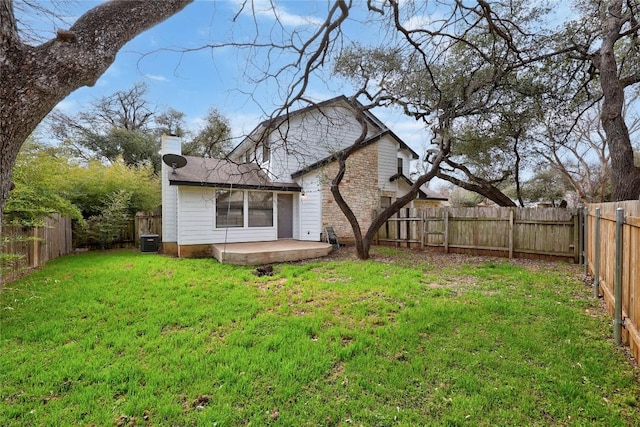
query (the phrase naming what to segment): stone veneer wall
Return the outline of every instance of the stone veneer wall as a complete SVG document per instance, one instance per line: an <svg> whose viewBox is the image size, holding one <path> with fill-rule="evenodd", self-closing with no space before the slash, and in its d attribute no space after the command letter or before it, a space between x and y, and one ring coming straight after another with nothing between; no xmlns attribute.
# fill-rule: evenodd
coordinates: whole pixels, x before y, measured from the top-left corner
<svg viewBox="0 0 640 427"><path fill-rule="evenodd" d="M395 199L395 192L381 191L378 187L378 143L374 143L354 153L349 157L345 174L340 186L342 196L349 205L358 219L363 235L371 223L374 210L380 208L380 196L388 196ZM323 233L325 227L333 227L340 243L353 244L354 240L352 229L347 219L336 203L330 190L330 184L338 169L338 162L333 162L323 168L322 195L323 199L322 210L322 221Z"/></svg>

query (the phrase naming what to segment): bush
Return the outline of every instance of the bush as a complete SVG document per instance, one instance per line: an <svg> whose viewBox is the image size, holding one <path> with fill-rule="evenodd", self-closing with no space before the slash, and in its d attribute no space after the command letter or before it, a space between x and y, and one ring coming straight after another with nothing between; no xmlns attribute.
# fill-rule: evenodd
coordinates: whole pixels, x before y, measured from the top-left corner
<svg viewBox="0 0 640 427"><path fill-rule="evenodd" d="M120 241L123 230L125 230L132 217L128 212L128 208L131 198L131 193L123 189L111 194L105 201L100 208L100 213L88 218L85 223L80 225L77 230L77 241L86 245L98 244L101 249L108 249L112 247L114 243Z"/></svg>

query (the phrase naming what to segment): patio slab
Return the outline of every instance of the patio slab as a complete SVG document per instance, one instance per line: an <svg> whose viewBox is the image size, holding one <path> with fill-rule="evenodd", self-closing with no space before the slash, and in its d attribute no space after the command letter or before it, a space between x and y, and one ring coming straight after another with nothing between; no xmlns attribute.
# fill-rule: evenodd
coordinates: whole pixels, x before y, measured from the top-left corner
<svg viewBox="0 0 640 427"><path fill-rule="evenodd" d="M243 243L213 244L213 255L219 262L224 263L242 265L261 265L280 262L295 261L322 257L330 254L332 250L331 244L322 242L315 242L292 240L280 240L274 241Z"/></svg>

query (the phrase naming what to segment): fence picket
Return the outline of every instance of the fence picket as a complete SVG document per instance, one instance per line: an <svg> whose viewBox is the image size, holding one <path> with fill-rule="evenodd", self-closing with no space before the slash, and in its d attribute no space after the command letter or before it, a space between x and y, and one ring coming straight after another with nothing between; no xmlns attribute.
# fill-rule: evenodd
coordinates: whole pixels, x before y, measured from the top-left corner
<svg viewBox="0 0 640 427"><path fill-rule="evenodd" d="M575 210L565 209L541 208L534 209L522 208L496 208L427 208L420 212L415 209L403 209L379 230L375 240L381 244L392 244L398 246L441 248L445 252L459 252L514 257L573 260L575 256L575 235L578 230L574 223ZM395 235L391 230L399 230ZM404 233L404 230L417 230Z"/></svg>
<svg viewBox="0 0 640 427"><path fill-rule="evenodd" d="M640 362L640 201L626 201L621 202L594 204L589 205L586 213L587 229L588 238L585 252L588 273L594 275L594 291L603 297L610 315L614 315L616 302L621 305L621 318L622 328L620 335L621 342L628 345L636 360ZM617 208L622 208L624 213L622 227L622 237L619 250L623 253L616 253L616 212ZM615 285L616 281L616 258L621 263L620 282L620 300L616 299Z"/></svg>
<svg viewBox="0 0 640 427"><path fill-rule="evenodd" d="M0 284L13 279L25 271L42 266L46 262L73 251L71 235L72 231L71 219L62 217L58 214L53 214L49 217L43 219L43 225L39 227L27 228L20 226L2 226L2 237L4 244L2 250L6 260L10 256L12 261L3 265L0 277Z"/></svg>

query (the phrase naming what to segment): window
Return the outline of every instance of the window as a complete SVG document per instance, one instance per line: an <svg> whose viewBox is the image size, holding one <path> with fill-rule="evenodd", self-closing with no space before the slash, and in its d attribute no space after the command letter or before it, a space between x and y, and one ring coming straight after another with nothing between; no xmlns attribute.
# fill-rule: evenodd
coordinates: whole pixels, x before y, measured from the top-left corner
<svg viewBox="0 0 640 427"><path fill-rule="evenodd" d="M269 140L265 139L262 145L262 162L269 162L270 160L270 145Z"/></svg>
<svg viewBox="0 0 640 427"><path fill-rule="evenodd" d="M392 198L390 197L382 196L380 199L380 204L381 208L386 208L390 206Z"/></svg>
<svg viewBox="0 0 640 427"><path fill-rule="evenodd" d="M398 158L397 161L397 173L399 174L403 174L403 160L402 158Z"/></svg>
<svg viewBox="0 0 640 427"><path fill-rule="evenodd" d="M273 227L273 193L259 192L248 192L248 227Z"/></svg>
<svg viewBox="0 0 640 427"><path fill-rule="evenodd" d="M221 228L244 227L244 192L240 191L220 190L216 190L216 228Z"/></svg>
<svg viewBox="0 0 640 427"><path fill-rule="evenodd" d="M250 163L251 161L251 154L249 148L245 153L245 161L246 163Z"/></svg>

